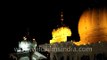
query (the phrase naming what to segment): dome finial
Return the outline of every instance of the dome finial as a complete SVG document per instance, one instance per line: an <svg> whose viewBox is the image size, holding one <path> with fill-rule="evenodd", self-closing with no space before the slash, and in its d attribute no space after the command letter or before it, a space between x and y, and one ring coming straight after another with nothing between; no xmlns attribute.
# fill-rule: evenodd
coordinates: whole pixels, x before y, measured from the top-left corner
<svg viewBox="0 0 107 60"><path fill-rule="evenodd" d="M63 16L63 11L61 11L61 21L62 23L64 19Z"/></svg>
<svg viewBox="0 0 107 60"><path fill-rule="evenodd" d="M64 22L64 18L63 11L61 8L60 18L61 22L61 25L64 25L63 20Z"/></svg>

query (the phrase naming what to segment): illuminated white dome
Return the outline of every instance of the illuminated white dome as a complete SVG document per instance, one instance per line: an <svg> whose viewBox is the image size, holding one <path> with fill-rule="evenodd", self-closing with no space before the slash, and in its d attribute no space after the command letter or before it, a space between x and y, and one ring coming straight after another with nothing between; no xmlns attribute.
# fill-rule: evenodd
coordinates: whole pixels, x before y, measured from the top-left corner
<svg viewBox="0 0 107 60"><path fill-rule="evenodd" d="M19 44L19 48L22 48L23 51L29 51L30 49L31 43L26 41L21 41Z"/></svg>

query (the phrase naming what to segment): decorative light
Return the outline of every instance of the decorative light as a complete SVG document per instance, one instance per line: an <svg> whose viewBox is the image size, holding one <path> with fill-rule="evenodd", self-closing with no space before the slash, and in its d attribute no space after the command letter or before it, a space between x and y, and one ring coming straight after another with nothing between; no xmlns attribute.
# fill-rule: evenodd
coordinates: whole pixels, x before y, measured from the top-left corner
<svg viewBox="0 0 107 60"><path fill-rule="evenodd" d="M101 43L101 41L97 42L100 43Z"/></svg>
<svg viewBox="0 0 107 60"><path fill-rule="evenodd" d="M27 40L27 38L25 37L22 38L25 40Z"/></svg>
<svg viewBox="0 0 107 60"><path fill-rule="evenodd" d="M23 49L21 50L28 51L30 50L29 46L30 48L30 44L27 42L23 42L23 41L19 43L19 47Z"/></svg>
<svg viewBox="0 0 107 60"><path fill-rule="evenodd" d="M34 41L35 41L34 37L33 40Z"/></svg>

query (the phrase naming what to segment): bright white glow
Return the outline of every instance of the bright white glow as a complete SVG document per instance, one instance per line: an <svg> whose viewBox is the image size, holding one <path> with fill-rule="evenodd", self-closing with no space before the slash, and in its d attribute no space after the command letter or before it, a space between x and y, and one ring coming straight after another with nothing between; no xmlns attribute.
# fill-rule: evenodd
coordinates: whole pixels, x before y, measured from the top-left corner
<svg viewBox="0 0 107 60"><path fill-rule="evenodd" d="M17 50L17 52L21 52L21 50Z"/></svg>
<svg viewBox="0 0 107 60"><path fill-rule="evenodd" d="M25 40L27 40L27 38L25 37L22 38Z"/></svg>
<svg viewBox="0 0 107 60"><path fill-rule="evenodd" d="M34 39L33 39L34 41L36 40Z"/></svg>
<svg viewBox="0 0 107 60"><path fill-rule="evenodd" d="M30 49L30 43L26 42L23 42L19 43L19 48L22 48L22 50L27 51L31 50Z"/></svg>
<svg viewBox="0 0 107 60"><path fill-rule="evenodd" d="M29 57L25 56L26 57L22 57L18 60L30 60Z"/></svg>

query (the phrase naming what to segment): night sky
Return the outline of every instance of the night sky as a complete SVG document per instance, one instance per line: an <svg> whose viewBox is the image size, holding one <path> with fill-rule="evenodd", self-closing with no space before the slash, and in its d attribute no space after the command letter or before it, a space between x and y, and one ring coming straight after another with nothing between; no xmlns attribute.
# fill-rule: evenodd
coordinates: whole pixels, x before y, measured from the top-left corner
<svg viewBox="0 0 107 60"><path fill-rule="evenodd" d="M101 1L93 0L89 1L83 0L85 1L80 1L74 0L76 1L67 2L63 2L59 1L59 2L54 1L46 2L47 1L39 2L34 2L32 3L27 1L23 2L17 2L11 3L13 2L7 2L3 4L3 12L2 17L3 15L3 22L2 20L3 24L1 26L3 27L1 33L4 33L0 35L4 36L3 37L2 43L5 43L6 44L3 49L6 49L3 51L8 51L4 53L10 54L8 53L12 52L13 48L17 46L18 41L21 41L23 36L25 36L27 32L27 29L29 29L30 35L30 37L34 37L36 40L38 44L50 43L49 42L49 41L52 37L51 33L53 29L57 27L58 24L60 24L60 15L61 9L64 13L64 24L70 27L70 28L72 32L71 40L79 41L80 38L79 37L77 25L78 27L78 21L80 16L84 10L94 8L99 8L106 7L106 3L105 1Z"/></svg>

